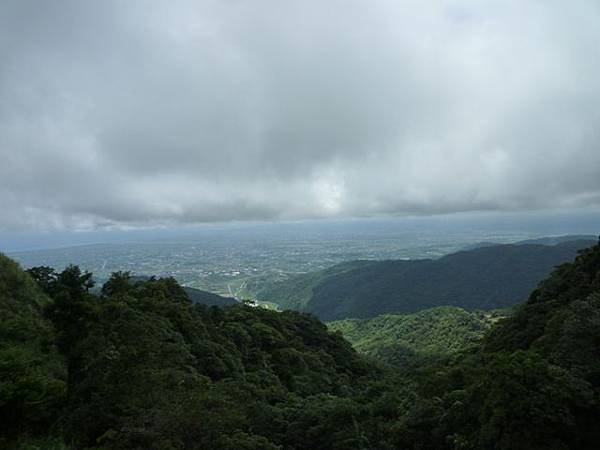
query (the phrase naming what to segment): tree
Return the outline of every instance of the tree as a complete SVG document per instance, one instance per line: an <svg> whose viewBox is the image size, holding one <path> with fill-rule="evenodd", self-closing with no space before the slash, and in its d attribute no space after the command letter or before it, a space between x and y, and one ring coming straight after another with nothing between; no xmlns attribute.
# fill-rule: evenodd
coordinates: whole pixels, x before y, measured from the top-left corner
<svg viewBox="0 0 600 450"><path fill-rule="evenodd" d="M129 271L124 272L120 271L111 274L109 280L102 286L101 293L102 297L109 297L115 295L124 294L128 292L132 287L131 280L132 277Z"/></svg>

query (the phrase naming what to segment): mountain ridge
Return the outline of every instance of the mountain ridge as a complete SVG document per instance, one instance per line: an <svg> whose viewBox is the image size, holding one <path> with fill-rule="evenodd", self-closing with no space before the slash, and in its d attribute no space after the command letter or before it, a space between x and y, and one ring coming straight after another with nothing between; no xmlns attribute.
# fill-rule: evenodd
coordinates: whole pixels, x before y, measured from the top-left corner
<svg viewBox="0 0 600 450"><path fill-rule="evenodd" d="M259 300L268 298L282 307L311 313L326 321L350 318L367 318L388 313L410 313L429 308L448 305L472 309L498 309L512 306L525 299L538 283L550 274L555 266L573 259L579 250L595 243L591 241L564 241L554 245L526 244L507 244L460 251L437 259L370 261L357 261L318 272L300 275L274 285L256 295Z"/></svg>

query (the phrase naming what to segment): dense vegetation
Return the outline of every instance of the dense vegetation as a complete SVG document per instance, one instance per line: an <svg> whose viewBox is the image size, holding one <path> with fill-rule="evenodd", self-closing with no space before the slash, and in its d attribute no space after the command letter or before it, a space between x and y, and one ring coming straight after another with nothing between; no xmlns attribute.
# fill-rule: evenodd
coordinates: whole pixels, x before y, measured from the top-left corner
<svg viewBox="0 0 600 450"><path fill-rule="evenodd" d="M237 304L238 301L230 297L226 297L210 292L187 286L182 286L183 289L192 303L197 303L209 306L225 306ZM127 283L137 283L155 279L155 277L139 275L133 275L128 272L127 274ZM94 285L90 290L91 293L98 294L102 293L102 286Z"/></svg>
<svg viewBox="0 0 600 450"><path fill-rule="evenodd" d="M269 449L284 445L289 448L312 448L304 433L310 432L310 423L331 410L339 408L351 411L353 386L365 386L359 380L371 378L378 369L365 363L341 337L328 332L325 326L314 318L291 311L280 313L238 305L222 308L192 303L184 290L171 278L136 281L126 273L115 273L97 295L91 294L92 276L72 266L59 273L45 267L32 269L26 275L13 261L1 256L2 368L0 374L0 423L5 441L31 439L53 433L76 448L128 448ZM335 439L351 442L358 431L352 429L337 433ZM315 410L306 410L305 404L313 405Z"/></svg>
<svg viewBox="0 0 600 450"><path fill-rule="evenodd" d="M189 449L389 450L394 449L595 449L600 436L600 245L583 252L573 263L563 265L538 287L512 317L500 320L480 343L443 360L436 360L412 370L399 370L377 365L353 351L349 343L310 316L290 311L280 313L238 305L222 308L193 305L183 290L172 278L134 282L127 274L115 273L97 296L90 293L91 276L72 266L59 273L46 268L33 269L28 276L6 258L0 257L0 349L3 355L0 371L0 423L4 445L12 448Z"/></svg>
<svg viewBox="0 0 600 450"><path fill-rule="evenodd" d="M52 418L53 411L58 408L66 392L67 373L64 359L56 347L56 335L50 321L43 317L42 310L50 306L50 302L30 276L21 270L17 264L0 254L0 436L9 436L21 433L27 430L34 432L44 432L48 423Z"/></svg>
<svg viewBox="0 0 600 450"><path fill-rule="evenodd" d="M277 303L283 308L289 308L311 313L323 320L330 321L351 318L369 318L384 314L410 313L438 306L450 305L470 309L488 310L509 307L524 301L539 282L549 275L555 266L573 259L578 250L593 244L588 241L570 241L551 246L530 244L483 247L451 254L436 260L417 260L367 261L348 263L319 272L299 275L256 294L259 299L268 299Z"/></svg>
<svg viewBox="0 0 600 450"><path fill-rule="evenodd" d="M433 425L433 432L427 438L434 448L567 449L596 449L600 438L600 303L600 244L581 253L573 263L563 264L531 294L528 301L513 315L494 326L478 351L467 353L442 369L435 368L423 374L420 385L423 397L405 420L410 424L406 432L413 435L417 423Z"/></svg>
<svg viewBox="0 0 600 450"><path fill-rule="evenodd" d="M508 315L508 311L485 312L481 311L468 311L458 307L445 306L426 310L411 314L401 315L383 315L370 319L349 319L327 323L330 331L338 331L350 342L357 351L377 358L400 367L414 366L430 363L438 359L479 344L484 335L498 319Z"/></svg>

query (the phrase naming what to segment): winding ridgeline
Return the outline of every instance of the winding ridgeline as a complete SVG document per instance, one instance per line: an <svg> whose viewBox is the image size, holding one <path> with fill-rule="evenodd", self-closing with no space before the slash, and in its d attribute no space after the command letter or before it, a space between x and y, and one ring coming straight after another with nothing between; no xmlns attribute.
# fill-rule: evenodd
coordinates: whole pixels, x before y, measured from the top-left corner
<svg viewBox="0 0 600 450"><path fill-rule="evenodd" d="M115 273L98 294L92 294L92 276L72 266L59 273L45 267L23 271L16 263L0 254L0 447L11 449L301 450L488 449L492 450L597 449L600 435L600 244L582 251L573 262L561 265L531 293L528 300L509 317L495 321L479 336L469 336L470 345L448 357L425 361L419 366L389 366L356 353L340 334L332 333L316 318L294 311L277 312L240 305L213 307L192 303L185 291L172 278L135 281L126 273ZM429 339L433 346L447 339L446 335Z"/></svg>
<svg viewBox="0 0 600 450"><path fill-rule="evenodd" d="M351 318L370 318L383 314L412 313L439 306L456 306L468 309L490 310L509 307L524 301L537 284L551 273L555 266L573 259L579 250L594 245L594 240L576 240L561 242L548 239L548 246L534 242L547 242L541 240L509 245L488 245L447 255L439 259L372 261L354 261L340 264L324 270L295 276L287 280L268 285L256 292L257 299L273 301L284 309L292 309L311 313L325 321L330 321Z"/></svg>

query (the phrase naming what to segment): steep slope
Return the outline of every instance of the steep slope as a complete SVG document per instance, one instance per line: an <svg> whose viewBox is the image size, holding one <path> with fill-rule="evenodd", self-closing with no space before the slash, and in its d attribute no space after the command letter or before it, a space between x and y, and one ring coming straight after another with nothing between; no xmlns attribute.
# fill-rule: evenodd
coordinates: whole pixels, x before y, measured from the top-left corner
<svg viewBox="0 0 600 450"><path fill-rule="evenodd" d="M310 298L295 302L304 306L299 309L311 313L326 321L350 318L367 318L388 313L409 313L438 306L449 305L472 309L495 309L509 307L524 300L532 289L558 265L572 259L579 249L587 247L593 243L588 241L568 241L552 246L531 244L484 247L448 255L437 260L385 261L364 263L350 269L319 278L317 283L302 288L303 293L310 293ZM296 286L306 283L306 275L287 281L285 291L301 291ZM289 307L284 300L281 307ZM270 299L277 302L277 296ZM278 291L274 287L273 296Z"/></svg>
<svg viewBox="0 0 600 450"><path fill-rule="evenodd" d="M43 317L42 310L50 301L41 291L36 284L15 262L0 254L0 448L3 438L10 437L18 432L30 432L43 427L47 427L51 417L51 411L62 398L65 392L66 382L66 369L63 358L59 355L54 342L56 337L51 323Z"/></svg>
<svg viewBox="0 0 600 450"><path fill-rule="evenodd" d="M429 368L420 378L420 397L405 416L398 430L396 443L401 448L415 448L414 442L420 442L423 448L469 448L519 450L544 449L596 449L600 438L600 293L600 244L581 252L574 262L562 265L531 294L527 302L511 317L501 320L484 340L479 350L467 352L450 364Z"/></svg>
<svg viewBox="0 0 600 450"><path fill-rule="evenodd" d="M365 361L339 336L328 332L327 327L313 317L292 311L279 313L240 304L222 308L214 308L191 301L183 288L173 279L135 279L125 272L115 273L94 295L92 276L73 265L58 273L47 267L34 268L25 273L14 262L1 257L0 267L0 447L5 448L65 448L50 435L53 430L73 445L73 449L85 448L112 449L252 449L277 450L287 441L286 448L304 449L315 448L305 436L293 436L304 431L292 422L304 420L309 398L316 409L325 404L337 407L335 402L354 404L349 398L363 377L372 378L379 370ZM357 430L347 429L348 437L340 436L336 439L354 439Z"/></svg>
<svg viewBox="0 0 600 450"><path fill-rule="evenodd" d="M574 262L561 265L531 293L528 300L511 319L503 321L492 332L486 342L485 348L489 351L529 349L534 348L548 355L556 350L562 336L560 331L565 325L573 315L580 316L581 324L573 323L568 326L574 328L568 331L583 336L588 333L595 345L600 345L600 327L597 334L591 333L587 326L597 319L600 288L600 240L598 245L581 252Z"/></svg>
<svg viewBox="0 0 600 450"><path fill-rule="evenodd" d="M327 323L331 331L338 331L360 352L399 366L422 364L433 359L446 356L479 344L485 333L502 317L509 314L504 311L491 312L469 311L456 307L446 306L421 311L413 314L399 315L383 315L370 319L349 319Z"/></svg>

